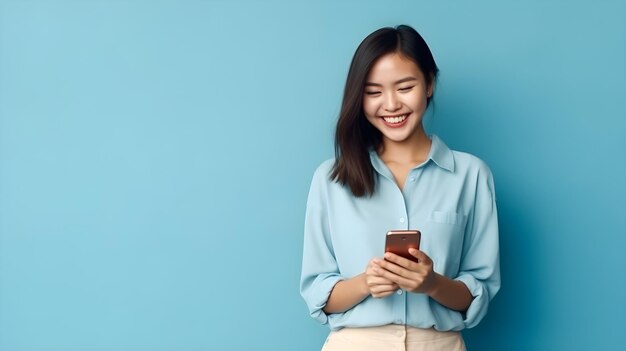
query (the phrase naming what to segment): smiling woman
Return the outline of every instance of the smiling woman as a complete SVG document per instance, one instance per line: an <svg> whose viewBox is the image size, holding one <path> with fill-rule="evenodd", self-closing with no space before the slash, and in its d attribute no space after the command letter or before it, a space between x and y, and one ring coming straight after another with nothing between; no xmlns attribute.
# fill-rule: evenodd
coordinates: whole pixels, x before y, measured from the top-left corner
<svg viewBox="0 0 626 351"><path fill-rule="evenodd" d="M366 86L364 101L364 112L369 122L384 134L385 138L400 142L407 140L420 124L427 105L427 100L430 95L430 89L418 67L410 59L404 58L401 54L393 53L384 56L378 60L370 72ZM401 128L407 124L407 128ZM386 126L392 129L384 128Z"/></svg>
<svg viewBox="0 0 626 351"><path fill-rule="evenodd" d="M381 146L382 135L376 124L371 123L373 118L388 117L388 126L394 126L410 108L417 108L413 113L414 125L419 125L421 130L421 119L425 109L430 103L432 97L434 84L438 69L431 52L423 38L409 26L400 26L396 29L384 28L369 35L359 46L352 60L344 92L343 102L335 136L335 144L337 152L337 161L333 169L332 177L342 183L349 186L355 197L373 193L374 179L367 151L368 147ZM398 101L400 93L409 93L410 106L406 106L402 112L397 105L408 100ZM425 105L418 108L424 97ZM417 100L415 94L422 93Z"/></svg>
<svg viewBox="0 0 626 351"><path fill-rule="evenodd" d="M402 163L393 159L396 152L388 149L414 141L424 144L430 143L422 127L422 119L431 95L432 78L430 84L425 80L424 75L413 61L398 53L390 53L378 59L368 75L363 103L364 113L367 119L383 136L384 140L392 141L386 149L382 149L380 156L392 170L400 188L403 188L406 176L409 170L402 168ZM412 155L414 163L419 164L427 157L428 147L419 147L412 150L416 153Z"/></svg>
<svg viewBox="0 0 626 351"><path fill-rule="evenodd" d="M493 180L489 168L479 159L469 154L450 150L436 135L428 136L424 131L422 119L433 95L438 68L426 43L412 27L400 26L396 28L382 28L369 35L358 48L351 63L336 131L336 157L319 166L313 177L306 210L302 272L300 287L312 317L330 326L331 331L323 350L387 350L394 345L411 350L466 350L459 330L477 325L486 313L489 303L500 288L498 229ZM393 229L421 231L420 249L405 248L415 261L384 251L385 233Z"/></svg>

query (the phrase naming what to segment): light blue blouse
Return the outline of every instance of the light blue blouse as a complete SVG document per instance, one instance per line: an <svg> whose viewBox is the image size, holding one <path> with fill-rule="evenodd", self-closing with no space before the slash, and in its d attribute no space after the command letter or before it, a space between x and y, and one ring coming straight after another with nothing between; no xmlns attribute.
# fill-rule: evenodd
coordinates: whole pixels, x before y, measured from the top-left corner
<svg viewBox="0 0 626 351"><path fill-rule="evenodd" d="M391 172L374 150L369 153L376 175L375 194L371 197L355 198L349 189L329 179L329 173L335 159L324 161L314 173L307 203L305 222L303 256L300 291L313 318L335 330L345 327L361 327L402 324L420 328L435 327L439 331L459 330L477 325L487 312L489 302L500 289L498 224L492 173L483 161L469 154L450 150L437 136L432 136L432 146L427 160L410 171L402 191L398 188ZM402 290L384 298L369 297L343 313L327 314L322 310L334 285L341 280L363 273L370 259L383 256L386 231L392 229L419 229L422 234L420 248L434 261L434 271L466 284L474 298L465 314L445 307L424 294L408 293Z"/></svg>

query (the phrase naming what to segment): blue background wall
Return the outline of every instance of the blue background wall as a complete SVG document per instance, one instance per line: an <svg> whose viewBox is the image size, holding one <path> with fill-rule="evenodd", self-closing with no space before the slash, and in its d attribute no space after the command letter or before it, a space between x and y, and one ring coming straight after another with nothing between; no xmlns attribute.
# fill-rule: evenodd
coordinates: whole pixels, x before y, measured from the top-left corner
<svg viewBox="0 0 626 351"><path fill-rule="evenodd" d="M317 164L333 155L333 128L351 55L364 36L382 26L404 23L415 26L428 41L442 70L429 127L452 147L474 153L488 162L495 175L500 213L503 287L482 325L464 333L471 350L607 350L626 346L626 181L626 1L334 1L297 3L284 1L0 1L0 350L319 350L328 329L311 320L298 291L304 209L310 178Z"/></svg>

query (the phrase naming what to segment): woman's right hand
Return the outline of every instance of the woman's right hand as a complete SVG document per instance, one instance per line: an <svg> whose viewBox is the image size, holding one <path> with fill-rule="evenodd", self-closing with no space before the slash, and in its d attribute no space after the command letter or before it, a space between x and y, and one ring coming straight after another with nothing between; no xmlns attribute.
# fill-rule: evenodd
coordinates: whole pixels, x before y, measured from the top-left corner
<svg viewBox="0 0 626 351"><path fill-rule="evenodd" d="M379 258L375 258L370 260L367 266L365 273L365 279L367 288L371 296L375 298L382 298L390 295L394 293L400 287L390 280L381 276L376 273L376 271L381 271L382 269L378 263L381 260Z"/></svg>

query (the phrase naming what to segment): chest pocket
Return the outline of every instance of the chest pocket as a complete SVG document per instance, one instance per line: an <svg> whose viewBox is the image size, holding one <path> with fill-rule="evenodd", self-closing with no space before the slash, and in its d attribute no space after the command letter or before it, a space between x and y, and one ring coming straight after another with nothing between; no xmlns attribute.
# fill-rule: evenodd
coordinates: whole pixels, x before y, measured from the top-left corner
<svg viewBox="0 0 626 351"><path fill-rule="evenodd" d="M457 277L459 269L459 264L462 252L464 234L467 221L467 216L456 212L440 211L431 211L422 234L422 248L427 255L433 260L434 266L434 270L451 278Z"/></svg>
<svg viewBox="0 0 626 351"><path fill-rule="evenodd" d="M455 226L465 227L466 219L467 217L461 214L454 212L432 211L429 216L429 221L445 224L449 224Z"/></svg>

